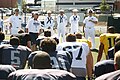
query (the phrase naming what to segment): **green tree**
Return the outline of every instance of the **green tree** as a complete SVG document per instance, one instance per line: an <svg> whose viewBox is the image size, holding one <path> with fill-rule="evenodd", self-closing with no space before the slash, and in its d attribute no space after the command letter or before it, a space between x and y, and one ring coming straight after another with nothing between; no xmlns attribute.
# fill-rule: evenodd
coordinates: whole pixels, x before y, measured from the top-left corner
<svg viewBox="0 0 120 80"><path fill-rule="evenodd" d="M102 4L101 2L100 7L101 11L109 11L110 9L110 5L106 3L106 0L102 0Z"/></svg>

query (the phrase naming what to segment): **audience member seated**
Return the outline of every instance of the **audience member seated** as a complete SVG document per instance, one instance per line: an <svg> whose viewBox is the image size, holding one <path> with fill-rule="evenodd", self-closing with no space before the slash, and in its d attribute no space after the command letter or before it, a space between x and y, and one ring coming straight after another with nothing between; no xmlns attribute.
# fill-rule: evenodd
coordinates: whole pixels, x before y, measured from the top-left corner
<svg viewBox="0 0 120 80"><path fill-rule="evenodd" d="M24 33L24 31L22 29L17 32L20 34L12 35L10 36L13 37L18 37L20 41L20 45L26 46L31 49L31 39L29 34L28 33Z"/></svg>
<svg viewBox="0 0 120 80"><path fill-rule="evenodd" d="M17 69L23 69L25 67L26 63L27 60L29 55L31 52L31 50L27 47L19 45L19 39L16 37L12 37L10 40L10 45L0 45L0 64L11 65Z"/></svg>
<svg viewBox="0 0 120 80"><path fill-rule="evenodd" d="M116 71L109 73L103 75L95 79L96 80L120 80L120 51L119 51L115 53L114 60L114 66ZM108 66L108 68L109 68L109 67Z"/></svg>
<svg viewBox="0 0 120 80"><path fill-rule="evenodd" d="M33 69L31 69L17 70L17 71L10 74L8 78L8 80L76 80L75 74L74 76L72 73L62 70L52 69L50 68L52 68L51 63L50 57L48 53L41 51L37 51L37 53L33 58L33 62L32 60L33 65Z"/></svg>
<svg viewBox="0 0 120 80"><path fill-rule="evenodd" d="M39 36L36 41L37 43L37 45L39 48L40 51L40 44L42 40L49 37L50 38L56 39L55 40L57 43L58 45L59 41L56 37L51 36L51 31L50 30L46 30L45 32L44 30L44 36Z"/></svg>
<svg viewBox="0 0 120 80"><path fill-rule="evenodd" d="M102 60L104 61L97 62L94 66L94 73L95 77L98 77L104 74L115 71L114 65L114 61L112 60Z"/></svg>
<svg viewBox="0 0 120 80"><path fill-rule="evenodd" d="M57 46L56 50L59 51L67 51L71 54L72 58L71 70L73 74L74 73L75 74L78 80L84 80L86 79L86 75L87 75L89 80L90 78L91 80L92 76L93 62L93 58L89 47L87 43L83 42L76 42L76 38L75 34L68 34L66 38L66 41L68 42L59 43Z"/></svg>
<svg viewBox="0 0 120 80"><path fill-rule="evenodd" d="M41 45L39 46L41 46L41 50L47 52L50 56L52 67L54 69L60 69L64 70L62 69L69 71L70 71L70 66L71 68L70 63L70 62L72 58L70 55L71 54L65 51L56 51L56 46L57 44L55 40L51 38L46 38L41 41ZM29 56L28 61L28 66L31 67L32 67L32 62L33 58L37 53L38 55L38 51L34 51L36 52L32 52Z"/></svg>
<svg viewBox="0 0 120 80"><path fill-rule="evenodd" d="M0 65L0 80L7 80L8 75L13 72L17 70L12 66L10 65Z"/></svg>

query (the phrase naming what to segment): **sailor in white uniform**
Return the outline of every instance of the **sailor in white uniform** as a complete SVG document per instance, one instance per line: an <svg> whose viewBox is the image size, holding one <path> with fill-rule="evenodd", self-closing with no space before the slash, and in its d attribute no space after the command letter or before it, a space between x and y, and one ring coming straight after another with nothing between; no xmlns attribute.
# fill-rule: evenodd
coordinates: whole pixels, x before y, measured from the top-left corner
<svg viewBox="0 0 120 80"><path fill-rule="evenodd" d="M96 23L97 25L98 19L94 16L93 15L94 11L92 9L88 9L88 12L89 16L84 19L83 24L83 31L85 35L85 38L88 39L88 37L91 37L92 47L91 49L95 49L95 28L94 27Z"/></svg>
<svg viewBox="0 0 120 80"><path fill-rule="evenodd" d="M12 36L14 34L18 34L18 32L21 28L21 25L23 21L21 16L19 16L19 9L15 9L15 14L10 17L9 20L11 32Z"/></svg>
<svg viewBox="0 0 120 80"><path fill-rule="evenodd" d="M53 28L55 24L54 21L54 20L51 15L51 11L50 10L48 11L47 12L48 15L45 17L44 23L45 29L50 29L52 36L54 33Z"/></svg>
<svg viewBox="0 0 120 80"><path fill-rule="evenodd" d="M71 33L75 33L74 34L78 32L78 29L80 18L77 13L79 11L77 9L73 9L73 15L70 17L69 22L71 25Z"/></svg>
<svg viewBox="0 0 120 80"><path fill-rule="evenodd" d="M68 22L67 20L67 16L64 14L64 10L60 10L60 13L57 17L57 24L58 36L59 40L61 36L62 38L62 42L66 41L65 40L65 38L66 26Z"/></svg>

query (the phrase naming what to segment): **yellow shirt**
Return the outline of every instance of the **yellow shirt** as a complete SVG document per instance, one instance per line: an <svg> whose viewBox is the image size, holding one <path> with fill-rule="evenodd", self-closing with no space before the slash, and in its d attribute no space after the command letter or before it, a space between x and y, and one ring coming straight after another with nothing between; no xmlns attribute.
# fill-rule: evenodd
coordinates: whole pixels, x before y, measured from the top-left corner
<svg viewBox="0 0 120 80"><path fill-rule="evenodd" d="M120 34L114 33L116 34L107 33L103 33L105 34L101 34L100 37L100 44L101 42L104 46L104 52L106 56L108 52L108 48L109 49L115 45L115 38L118 36L120 36Z"/></svg>
<svg viewBox="0 0 120 80"><path fill-rule="evenodd" d="M84 42L88 44L88 45L90 49L92 45L90 41L86 39L76 39L77 42Z"/></svg>

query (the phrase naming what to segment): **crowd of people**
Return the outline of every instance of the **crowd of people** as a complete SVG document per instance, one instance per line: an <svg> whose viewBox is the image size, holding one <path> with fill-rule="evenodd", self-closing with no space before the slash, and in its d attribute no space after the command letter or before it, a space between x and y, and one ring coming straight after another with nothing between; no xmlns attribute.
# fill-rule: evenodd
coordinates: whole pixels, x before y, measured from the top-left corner
<svg viewBox="0 0 120 80"><path fill-rule="evenodd" d="M88 12L88 16L83 20L83 35L78 31L80 16L78 15L78 11L77 9L73 9L73 15L68 19L64 12L64 10L60 10L56 20L57 20L57 36L54 36L55 32L54 31L54 27L55 25L54 20L51 15L52 13L51 11L47 11L47 15L44 20L44 27L42 27L42 25L39 19L39 14L36 12L32 12L32 17L28 20L25 31L22 29L21 25L23 20L22 19L20 15L19 17L19 10L15 9L14 15L12 15L9 19L9 21L11 32L10 40L6 41L5 39L5 35L0 27L0 80L54 80L87 80L94 80L92 79L101 80L114 80L119 79L120 71L119 72L120 66L120 34L116 33L115 32L115 28L112 26L108 27L108 33L104 33L100 35L100 40L97 61L95 65L93 64L94 62L92 51L96 51L95 42L95 29L94 27L96 23L97 25L98 19L94 16L93 15L94 11L92 9L88 9L87 14ZM66 26L70 23L70 27L71 29L70 33L66 33ZM101 61L101 60L103 53L105 53L106 59L106 60ZM91 41L87 39L89 38L87 37L91 37ZM43 36L40 34L44 34Z"/></svg>

